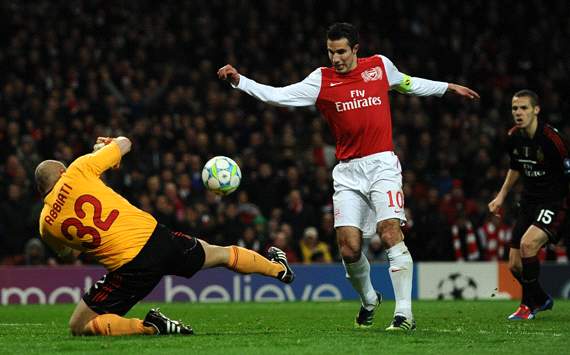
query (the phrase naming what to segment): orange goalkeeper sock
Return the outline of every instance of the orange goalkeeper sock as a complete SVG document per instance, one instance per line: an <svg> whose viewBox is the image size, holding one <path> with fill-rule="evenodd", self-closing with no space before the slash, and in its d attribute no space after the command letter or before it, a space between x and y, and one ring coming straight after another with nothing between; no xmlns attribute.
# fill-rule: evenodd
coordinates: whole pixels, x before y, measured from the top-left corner
<svg viewBox="0 0 570 355"><path fill-rule="evenodd" d="M113 336L130 335L143 334L152 335L156 333L156 330L152 327L144 326L142 320L132 318L130 319L119 316L115 314L104 314L96 317L89 322L86 327L90 334L95 335Z"/></svg>
<svg viewBox="0 0 570 355"><path fill-rule="evenodd" d="M230 269L243 274L258 273L267 276L278 277L278 274L286 270L281 264L271 261L254 251L236 246L230 246L230 255L227 267Z"/></svg>

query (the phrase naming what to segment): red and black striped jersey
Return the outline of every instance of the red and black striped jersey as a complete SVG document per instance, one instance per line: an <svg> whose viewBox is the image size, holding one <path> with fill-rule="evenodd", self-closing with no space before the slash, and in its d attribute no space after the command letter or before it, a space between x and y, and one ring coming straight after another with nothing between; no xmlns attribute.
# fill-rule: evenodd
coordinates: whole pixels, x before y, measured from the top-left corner
<svg viewBox="0 0 570 355"><path fill-rule="evenodd" d="M562 136L560 132L551 126L539 121L535 135L531 138L521 129L514 127L509 131L507 145L510 158L510 168L520 172L524 188L523 199L528 202L533 203L556 201L565 198L569 194L568 177L565 173L565 164L570 164L570 147L566 138Z"/></svg>

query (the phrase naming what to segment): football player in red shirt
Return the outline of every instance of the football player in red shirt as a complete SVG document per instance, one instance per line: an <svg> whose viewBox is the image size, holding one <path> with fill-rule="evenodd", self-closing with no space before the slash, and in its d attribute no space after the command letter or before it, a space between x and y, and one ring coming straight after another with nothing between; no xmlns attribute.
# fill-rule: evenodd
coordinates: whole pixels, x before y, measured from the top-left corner
<svg viewBox="0 0 570 355"><path fill-rule="evenodd" d="M219 78L230 82L232 86L264 102L279 106L316 106L328 122L336 141L336 157L339 162L333 170L334 190L333 200L336 232L340 251L350 281L361 298L362 306L355 320L356 327L367 328L372 325L375 311L381 301L381 295L373 289L370 279L370 264L362 252L362 238L377 233L385 244L390 262L390 273L396 300L394 318L387 330L411 330L415 328L411 304L413 261L405 244L400 225L406 222L400 162L393 151L391 117L388 91L393 90L406 94L420 96L441 96L447 92L471 99L478 99L479 95L469 88L455 84L422 79L401 73L389 59L379 54L364 58L358 58L359 43L357 30L349 23L336 23L330 27L327 33L327 50L332 66L317 68L300 82L280 88L260 84L242 75L231 65L226 65L218 70Z"/></svg>

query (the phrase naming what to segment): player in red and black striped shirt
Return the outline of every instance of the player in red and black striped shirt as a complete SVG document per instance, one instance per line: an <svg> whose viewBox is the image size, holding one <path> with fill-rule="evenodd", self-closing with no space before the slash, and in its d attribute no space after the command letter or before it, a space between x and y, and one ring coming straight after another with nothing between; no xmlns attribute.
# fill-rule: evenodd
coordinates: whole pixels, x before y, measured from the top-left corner
<svg viewBox="0 0 570 355"><path fill-rule="evenodd" d="M510 270L523 287L521 306L507 318L513 320L524 319L535 319L536 313L553 308L553 300L542 288L539 282L540 265L536 255L547 242L557 243L560 239L567 222L569 192L568 179L570 175L570 160L568 143L555 128L538 120L540 109L537 94L529 90L521 90L514 95L512 101L512 113L515 125L509 132L507 145L511 163L504 183L496 198L488 204L490 211L498 215L501 207L508 193L520 177L523 184L523 192L516 224L513 231L509 259Z"/></svg>

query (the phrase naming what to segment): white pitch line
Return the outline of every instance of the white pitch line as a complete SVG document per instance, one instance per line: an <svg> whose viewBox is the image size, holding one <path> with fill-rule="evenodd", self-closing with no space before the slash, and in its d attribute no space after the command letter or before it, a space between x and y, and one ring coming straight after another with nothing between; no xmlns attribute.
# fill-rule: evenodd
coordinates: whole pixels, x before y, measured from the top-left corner
<svg viewBox="0 0 570 355"><path fill-rule="evenodd" d="M42 326L46 324L38 323L0 323L0 326Z"/></svg>
<svg viewBox="0 0 570 355"><path fill-rule="evenodd" d="M560 333L552 333L533 331L520 330L518 331L507 330L505 334L522 335L529 335L546 336L559 337L563 335ZM465 330L461 328L451 329L433 329L427 328L422 330L430 331L438 333L461 333ZM485 334L496 333L496 331L479 330L478 333L481 334Z"/></svg>

